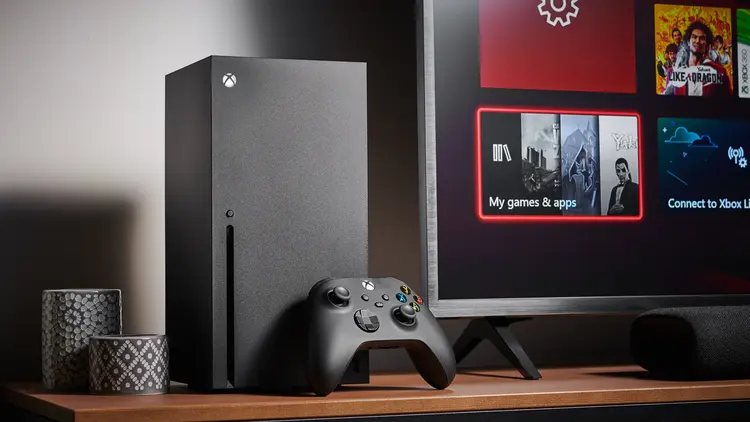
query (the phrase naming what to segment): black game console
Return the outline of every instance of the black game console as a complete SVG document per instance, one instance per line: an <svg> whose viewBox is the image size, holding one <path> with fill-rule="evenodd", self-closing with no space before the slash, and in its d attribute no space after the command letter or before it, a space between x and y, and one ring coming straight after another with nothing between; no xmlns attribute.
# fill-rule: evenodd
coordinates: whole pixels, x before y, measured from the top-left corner
<svg viewBox="0 0 750 422"><path fill-rule="evenodd" d="M312 288L308 297L309 327L307 366L308 375L313 391L318 395L324 396L330 394L339 384L345 373L348 364L358 351L382 348L404 348L408 353L415 367L426 382L437 389L446 389L453 381L456 374L456 363L452 348L436 319L422 299L410 286L394 278L367 278L323 279Z"/></svg>
<svg viewBox="0 0 750 422"><path fill-rule="evenodd" d="M304 369L305 312L303 306L310 288L323 277L368 273L367 92L366 64L358 63L212 56L166 76L166 330L170 342L172 379L202 391L245 389L277 390L308 387ZM369 383L368 352L361 352L352 361L342 383Z"/></svg>

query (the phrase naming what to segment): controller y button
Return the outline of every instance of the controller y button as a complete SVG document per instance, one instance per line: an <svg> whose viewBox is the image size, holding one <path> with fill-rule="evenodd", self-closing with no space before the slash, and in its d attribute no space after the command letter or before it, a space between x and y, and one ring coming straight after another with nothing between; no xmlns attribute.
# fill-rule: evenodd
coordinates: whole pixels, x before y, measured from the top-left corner
<svg viewBox="0 0 750 422"><path fill-rule="evenodd" d="M401 288L400 288L403 293L407 295L410 294L410 288L408 286L404 285L402 285Z"/></svg>

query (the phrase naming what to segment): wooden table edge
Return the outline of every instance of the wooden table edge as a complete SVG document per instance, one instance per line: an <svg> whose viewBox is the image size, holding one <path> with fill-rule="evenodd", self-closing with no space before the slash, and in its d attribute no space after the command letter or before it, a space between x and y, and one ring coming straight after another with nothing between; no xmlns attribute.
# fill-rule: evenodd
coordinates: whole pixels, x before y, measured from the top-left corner
<svg viewBox="0 0 750 422"><path fill-rule="evenodd" d="M328 400L322 397L318 403L298 402L271 405L235 403L170 406L157 406L146 408L117 408L72 410L34 397L35 401L46 404L39 415L45 416L66 417L61 422L91 422L105 420L109 422L164 421L203 421L256 420L357 417L435 413L457 413L483 411L514 410L588 406L602 406L740 400L750 400L750 390L747 384L729 384L718 386L666 387L657 388L593 390L562 392L518 393L497 395L487 394L453 396L407 397L403 398L343 399ZM673 391L680 391L679 395L674 395Z"/></svg>
<svg viewBox="0 0 750 422"><path fill-rule="evenodd" d="M33 395L25 394L14 389L6 385L0 385L0 396L10 404L29 411L52 420L63 422L72 422L76 421L76 411L72 409L42 399Z"/></svg>

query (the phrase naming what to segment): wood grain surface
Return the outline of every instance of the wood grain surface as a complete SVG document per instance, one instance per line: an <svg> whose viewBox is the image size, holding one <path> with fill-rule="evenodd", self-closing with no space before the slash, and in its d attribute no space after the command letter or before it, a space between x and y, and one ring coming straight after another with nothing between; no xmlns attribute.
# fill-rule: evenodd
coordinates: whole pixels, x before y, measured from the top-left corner
<svg viewBox="0 0 750 422"><path fill-rule="evenodd" d="M744 399L750 399L750 381L675 382L653 380L639 367L586 367L542 370L542 380L530 381L521 379L515 371L474 370L461 372L449 388L442 391L432 389L416 374L374 374L369 385L344 387L327 397L317 397L310 394L291 396L243 394L198 394L178 386L169 395L112 397L81 394L62 394L45 391L39 384L11 384L0 387L0 394L7 402L60 422L89 422L105 420L111 422L199 421L264 420L300 418L362 416L373 415L472 411L553 407Z"/></svg>

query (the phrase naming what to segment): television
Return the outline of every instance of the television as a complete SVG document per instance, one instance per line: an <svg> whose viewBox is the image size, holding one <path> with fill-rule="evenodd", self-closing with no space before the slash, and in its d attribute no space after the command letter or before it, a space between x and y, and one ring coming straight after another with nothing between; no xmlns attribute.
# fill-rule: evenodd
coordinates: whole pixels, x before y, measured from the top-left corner
<svg viewBox="0 0 750 422"><path fill-rule="evenodd" d="M660 2L649 0L418 0L422 283L431 311L439 318L517 318L561 314L635 313L658 307L749 304L750 300L750 172L750 85L747 66L750 40L750 11L738 7L736 1Z"/></svg>

